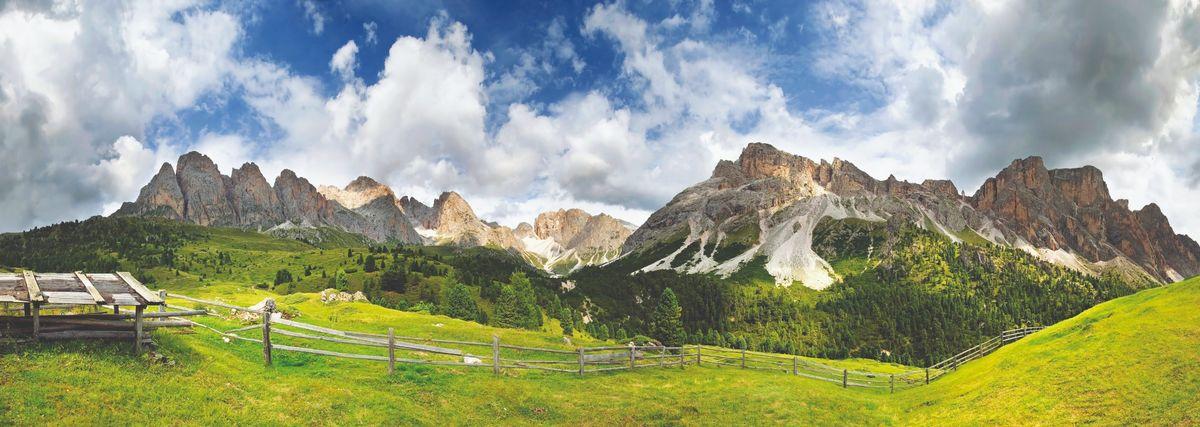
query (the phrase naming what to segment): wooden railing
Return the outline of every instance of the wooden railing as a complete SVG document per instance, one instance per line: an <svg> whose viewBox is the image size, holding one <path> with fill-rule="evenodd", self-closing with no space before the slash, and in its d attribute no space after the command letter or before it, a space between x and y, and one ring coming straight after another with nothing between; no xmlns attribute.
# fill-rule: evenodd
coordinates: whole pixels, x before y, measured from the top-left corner
<svg viewBox="0 0 1200 427"><path fill-rule="evenodd" d="M504 343L496 336L489 342L426 338L395 335L393 327L385 334L339 330L276 317L274 302L268 299L261 310L169 293L168 297L261 316L261 323L223 331L195 322L198 326L209 329L230 340L253 342L262 345L265 365L271 365L274 350L333 357L386 362L390 374L398 363L489 368L497 375L507 368L581 374L650 368L683 367L687 365L725 367L771 371L834 383L842 386L894 390L923 385L968 362L995 351L999 347L1038 331L1042 327L1029 327L1009 330L927 368L897 372L873 372L835 367L802 357L702 345L672 346L618 346L555 348L521 346ZM357 350L334 350L294 345L293 341L347 347ZM288 344L284 344L276 337L286 337ZM368 354L367 349L374 349L376 354Z"/></svg>

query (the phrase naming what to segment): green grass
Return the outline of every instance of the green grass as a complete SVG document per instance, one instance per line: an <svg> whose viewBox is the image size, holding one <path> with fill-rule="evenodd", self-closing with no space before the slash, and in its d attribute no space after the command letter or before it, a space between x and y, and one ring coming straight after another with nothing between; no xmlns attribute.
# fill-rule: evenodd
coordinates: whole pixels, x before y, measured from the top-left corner
<svg viewBox="0 0 1200 427"><path fill-rule="evenodd" d="M497 379L488 369L403 366L389 377L382 363L345 360L277 351L275 367L262 367L260 346L243 342L226 343L209 331L154 333L171 366L132 355L126 345L70 343L8 349L0 360L0 412L7 423L19 425L123 423L128 424L399 424L506 425L543 424L598 425L623 424L962 425L1017 424L1188 425L1200 422L1200 313L1200 278L1107 302L960 368L929 386L889 393L862 389L843 389L834 384L773 373L726 368L655 369L584 376L534 372L507 372ZM389 310L362 303L320 304L310 294L281 297L280 304L298 309L304 322L375 332L392 325L401 333L478 340L500 333L504 342L565 346L555 333L491 328L449 318ZM228 285L196 289L195 295L249 305L267 293ZM903 368L872 361L825 361L853 368L879 370Z"/></svg>

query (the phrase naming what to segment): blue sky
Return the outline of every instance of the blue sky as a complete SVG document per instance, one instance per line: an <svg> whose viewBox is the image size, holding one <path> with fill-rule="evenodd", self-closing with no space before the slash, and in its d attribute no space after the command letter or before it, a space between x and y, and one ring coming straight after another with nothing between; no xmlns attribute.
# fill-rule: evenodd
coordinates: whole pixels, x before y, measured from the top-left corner
<svg viewBox="0 0 1200 427"><path fill-rule="evenodd" d="M257 162L270 180L286 167L319 184L342 185L359 175L370 175L402 193L430 201L443 190L462 192L481 216L512 226L546 210L575 206L639 223L685 187L707 178L718 160L735 158L747 142L761 141L812 159L848 159L878 179L891 175L912 181L950 178L967 194L1014 159L1038 154L1052 167L1097 166L1104 171L1113 197L1130 199L1133 208L1157 201L1179 230L1200 234L1200 155L1196 113L1200 99L1200 3L1195 0L1140 2L1069 0L1058 2L1023 1L705 0L571 2L409 1L227 1L213 0L0 2L0 143L11 156L29 160L0 170L0 202L17 207L0 213L0 232L107 213L133 198L159 165L193 149L211 155L225 173L245 162Z"/></svg>

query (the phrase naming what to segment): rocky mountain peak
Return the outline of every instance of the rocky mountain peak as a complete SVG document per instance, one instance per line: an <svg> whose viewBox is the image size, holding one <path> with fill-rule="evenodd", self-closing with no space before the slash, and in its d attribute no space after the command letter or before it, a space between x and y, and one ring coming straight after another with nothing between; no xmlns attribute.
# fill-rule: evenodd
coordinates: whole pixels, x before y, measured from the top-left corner
<svg viewBox="0 0 1200 427"><path fill-rule="evenodd" d="M450 191L442 193L435 201L432 208L435 214L435 223L433 228L437 229L441 233L451 233L465 226L482 223L464 198L456 192Z"/></svg>
<svg viewBox="0 0 1200 427"><path fill-rule="evenodd" d="M209 157L197 152L193 151L182 155L177 162L178 168L177 178L183 198L184 216L189 220L201 225L232 225L237 223L236 215L226 196L226 177L221 175L216 165Z"/></svg>
<svg viewBox="0 0 1200 427"><path fill-rule="evenodd" d="M259 227L271 227L281 222L283 216L280 209L278 197L261 172L258 166L253 163L245 163L239 168L233 169L229 184L228 198L240 225L245 225Z"/></svg>
<svg viewBox="0 0 1200 427"><path fill-rule="evenodd" d="M125 215L156 216L179 220L184 219L184 209L183 196L174 170L169 163L164 162L156 175L154 175L149 183L140 190L139 195L135 202L125 202L114 215Z"/></svg>
<svg viewBox="0 0 1200 427"><path fill-rule="evenodd" d="M361 192L366 191L381 191L385 190L389 193L391 193L390 188L367 176L359 176L348 184L344 189L347 191Z"/></svg>
<svg viewBox="0 0 1200 427"><path fill-rule="evenodd" d="M582 230L587 222L593 216L580 209L560 210L542 213L537 216L533 225L534 234L540 239L552 239L559 242L569 242Z"/></svg>

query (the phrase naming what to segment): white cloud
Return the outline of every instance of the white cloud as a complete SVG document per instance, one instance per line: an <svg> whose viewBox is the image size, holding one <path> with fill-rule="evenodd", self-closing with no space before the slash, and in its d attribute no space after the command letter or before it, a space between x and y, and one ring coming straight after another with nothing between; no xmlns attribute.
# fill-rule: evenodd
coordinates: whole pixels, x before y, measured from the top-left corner
<svg viewBox="0 0 1200 427"><path fill-rule="evenodd" d="M378 42L377 33L378 26L376 22L372 21L363 23L363 29L365 33L364 40L365 44L369 45L373 45Z"/></svg>
<svg viewBox="0 0 1200 427"><path fill-rule="evenodd" d="M194 104L201 95L222 88L229 67L229 52L242 33L235 18L223 12L206 10L195 2L145 2L127 5L59 4L44 10L33 4L9 4L0 13L0 147L6 158L15 159L0 169L0 206L0 230L13 230L96 214L118 200L131 200L137 193L135 182L147 181L170 146L165 142L148 145L139 142L146 124L156 117L169 116Z"/></svg>
<svg viewBox="0 0 1200 427"><path fill-rule="evenodd" d="M330 62L330 69L344 80L349 80L353 78L357 64L356 56L358 51L358 45L352 40L350 40L335 52Z"/></svg>
<svg viewBox="0 0 1200 427"><path fill-rule="evenodd" d="M323 33L326 18L320 9L317 1L313 0L303 0L299 3L304 10L304 17L311 22L311 32L314 34L319 35Z"/></svg>

